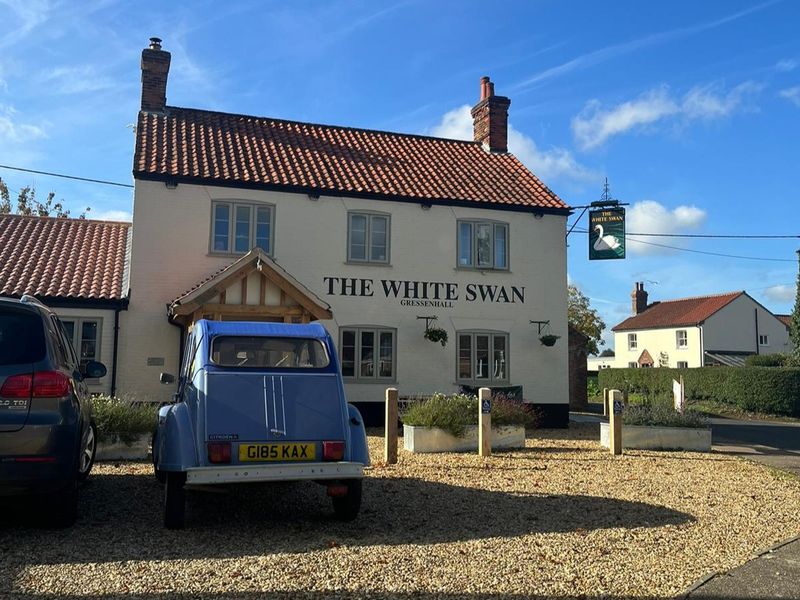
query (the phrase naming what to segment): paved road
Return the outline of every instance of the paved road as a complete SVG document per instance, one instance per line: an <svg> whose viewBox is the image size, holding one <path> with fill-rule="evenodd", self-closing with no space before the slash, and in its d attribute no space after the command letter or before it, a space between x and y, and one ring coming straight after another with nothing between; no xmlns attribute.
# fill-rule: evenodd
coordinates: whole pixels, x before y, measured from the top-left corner
<svg viewBox="0 0 800 600"><path fill-rule="evenodd" d="M715 451L735 454L777 468L789 471L800 476L800 423L790 423L759 421L745 421L730 419L711 419L712 431L712 441Z"/></svg>

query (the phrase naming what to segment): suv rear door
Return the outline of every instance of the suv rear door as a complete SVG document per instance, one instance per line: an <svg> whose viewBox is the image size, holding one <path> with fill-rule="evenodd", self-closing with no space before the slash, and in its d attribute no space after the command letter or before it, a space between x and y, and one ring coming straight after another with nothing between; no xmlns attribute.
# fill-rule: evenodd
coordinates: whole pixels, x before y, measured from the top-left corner
<svg viewBox="0 0 800 600"><path fill-rule="evenodd" d="M6 303L0 303L0 432L11 432L23 429L28 419L31 405L32 379L36 363L45 359L46 355L45 333L42 318L37 311Z"/></svg>

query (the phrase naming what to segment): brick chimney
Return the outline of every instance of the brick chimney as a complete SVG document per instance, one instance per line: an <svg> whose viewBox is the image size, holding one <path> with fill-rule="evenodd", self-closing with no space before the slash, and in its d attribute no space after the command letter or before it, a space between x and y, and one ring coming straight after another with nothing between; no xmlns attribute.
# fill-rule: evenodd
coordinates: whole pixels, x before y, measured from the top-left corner
<svg viewBox="0 0 800 600"><path fill-rule="evenodd" d="M632 312L634 316L646 310L648 303L648 294L644 289L644 282L635 282L635 288L631 294L632 304Z"/></svg>
<svg viewBox="0 0 800 600"><path fill-rule="evenodd" d="M471 113L474 123L474 140L481 143L491 152L498 152L503 153L507 152L508 111L511 101L508 97L494 96L494 84L487 75L480 79L481 94L479 102L472 108Z"/></svg>
<svg viewBox="0 0 800 600"><path fill-rule="evenodd" d="M149 47L143 50L141 59L142 81L141 111L162 112L166 104L166 90L171 54L161 49L161 39L154 37L150 39Z"/></svg>

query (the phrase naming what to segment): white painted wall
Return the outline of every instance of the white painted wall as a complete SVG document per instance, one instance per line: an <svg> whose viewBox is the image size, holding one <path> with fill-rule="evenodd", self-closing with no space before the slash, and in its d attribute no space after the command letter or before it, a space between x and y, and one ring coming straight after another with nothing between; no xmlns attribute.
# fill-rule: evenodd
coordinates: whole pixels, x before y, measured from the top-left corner
<svg viewBox="0 0 800 600"><path fill-rule="evenodd" d="M758 353L763 354L783 353L790 350L788 332L785 326L773 314L746 295L741 295L706 320L704 327L704 346L707 351L723 350L756 353L758 340L756 332L756 313L758 322L758 335L768 335L769 346L758 346Z"/></svg>
<svg viewBox="0 0 800 600"><path fill-rule="evenodd" d="M147 398L167 400L173 390L157 384L159 371L177 372L178 329L167 322L165 305L236 257L209 255L211 200L234 199L275 205L275 261L331 305L334 319L323 323L338 342L340 325L371 325L397 328L398 370L396 385L403 394L456 390L456 329L492 329L510 333L510 384L523 386L526 400L539 403L568 403L567 356L565 217L548 215L536 220L532 214L487 209L435 206L423 211L419 204L324 196L312 201L306 195L181 184L174 190L160 182L136 181L129 311L122 312L119 389ZM456 222L457 218L486 218L509 223L510 272L457 270ZM391 266L371 266L346 264L347 210L375 210L391 213ZM450 282L459 284L460 296L453 308L405 307L396 299L382 298L380 279ZM502 304L465 301L465 286L469 283L525 287L525 303ZM346 297L329 294L324 276L373 279L374 297ZM382 401L386 384L347 383L349 401ZM424 324L416 316L439 315L438 325L448 330L450 340L446 347L423 340ZM542 346L531 320L550 320L552 333L563 337L552 349ZM164 357L165 366L147 367L147 357Z"/></svg>
<svg viewBox="0 0 800 600"><path fill-rule="evenodd" d="M114 317L114 310L79 308L55 308L51 309L63 320L86 319L93 319L100 320L99 345L99 353L98 360L106 366L108 375L97 380L87 380L91 393L97 393L110 394L113 359ZM79 347L74 350L79 354Z"/></svg>
<svg viewBox="0 0 800 600"><path fill-rule="evenodd" d="M696 327L684 327L615 332L614 337L615 359L614 368L627 368L629 362L637 362L642 353L646 348L653 359L654 366L658 366L661 351L668 355L668 367L677 368L680 361L687 362L689 368L702 366L702 354L700 328ZM688 344L686 348L677 348L677 330L685 330L687 334ZM637 336L637 349L629 351L628 336L634 332Z"/></svg>

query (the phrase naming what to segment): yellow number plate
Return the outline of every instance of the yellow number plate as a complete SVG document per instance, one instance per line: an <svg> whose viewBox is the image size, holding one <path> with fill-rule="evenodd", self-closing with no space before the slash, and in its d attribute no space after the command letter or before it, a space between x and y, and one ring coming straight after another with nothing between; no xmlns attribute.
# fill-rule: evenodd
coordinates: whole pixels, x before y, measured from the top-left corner
<svg viewBox="0 0 800 600"><path fill-rule="evenodd" d="M240 444L239 449L239 462L286 461L295 461L314 460L316 447L314 443L274 443L270 444Z"/></svg>

